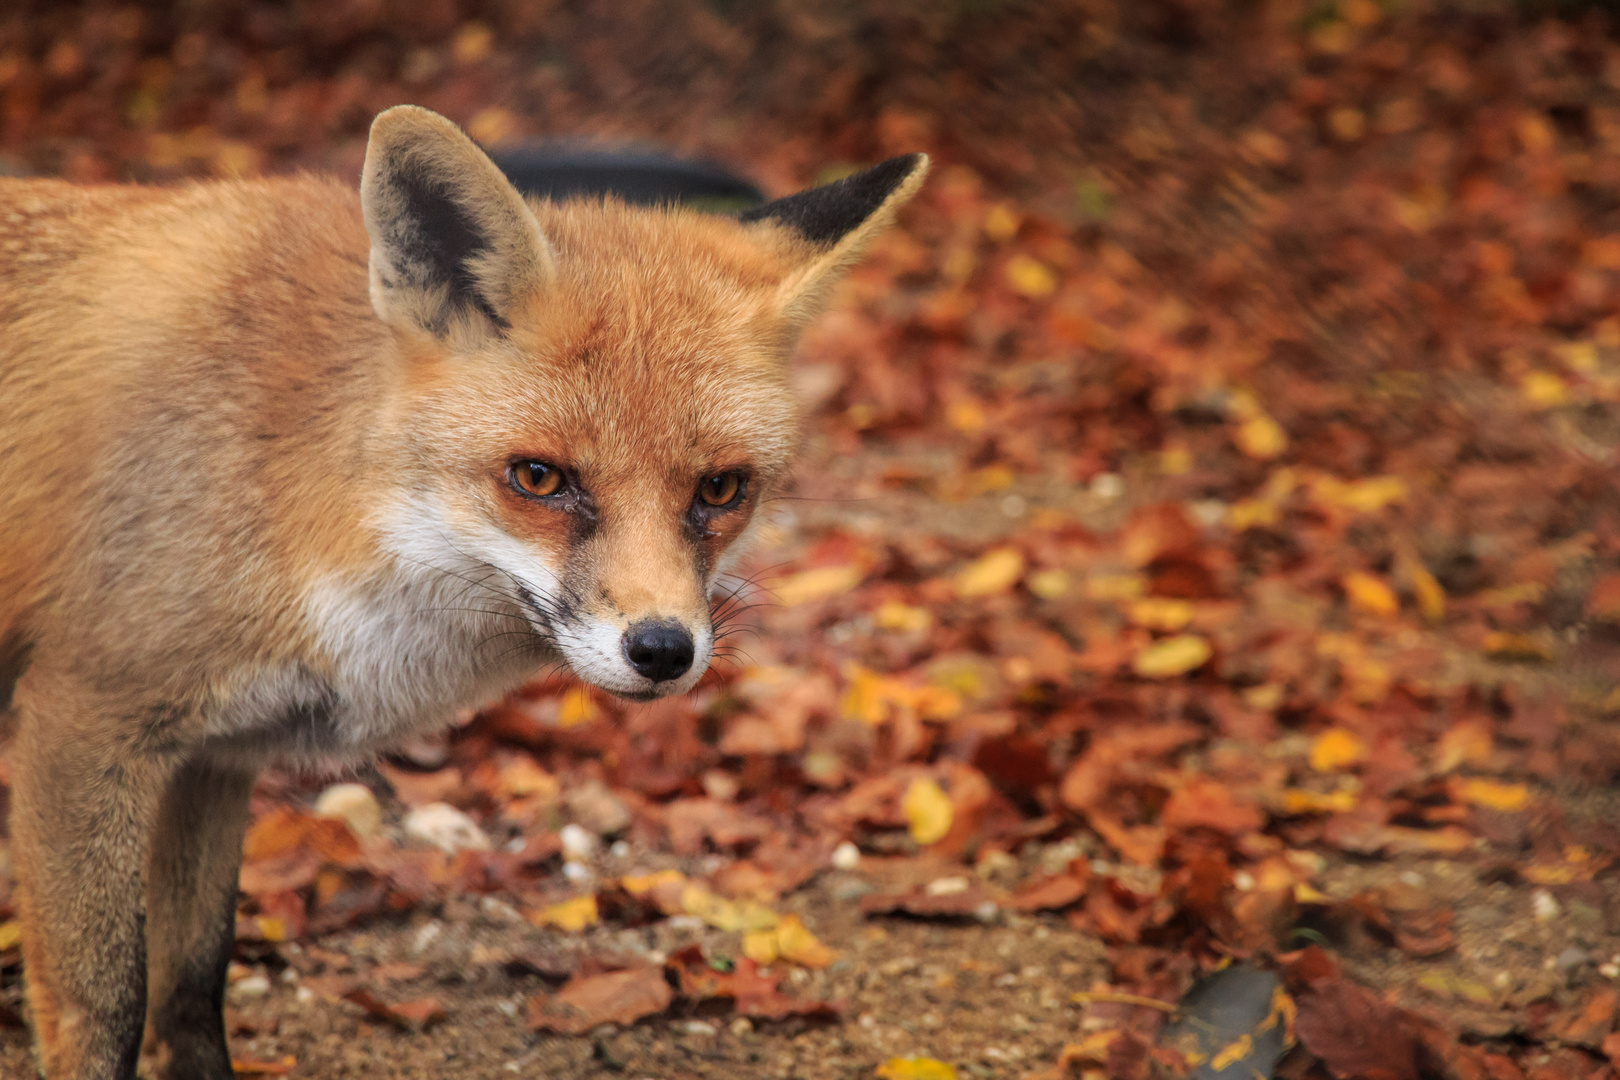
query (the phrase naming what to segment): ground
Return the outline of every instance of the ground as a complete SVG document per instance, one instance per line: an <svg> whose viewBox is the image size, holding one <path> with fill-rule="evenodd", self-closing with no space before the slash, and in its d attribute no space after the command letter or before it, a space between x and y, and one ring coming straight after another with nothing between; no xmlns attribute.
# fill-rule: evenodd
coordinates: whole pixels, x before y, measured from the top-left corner
<svg viewBox="0 0 1620 1080"><path fill-rule="evenodd" d="M326 169L356 175L370 116L402 100L440 109L489 145L555 132L654 140L730 163L778 194L916 148L935 156L931 182L807 336L793 368L808 427L794 486L726 606L728 656L690 698L631 707L555 675L356 775L267 776L247 844L228 1022L243 1075L987 1077L1142 1079L1199 1065L1169 1048L1168 1025L1206 1020L1188 989L1223 972L1269 972L1241 1053L1204 1055L1248 1076L1271 1030L1293 1046L1274 1071L1290 1079L1608 1080L1619 1058L1620 494L1620 50L1605 12L1581 5L1304 3L821 4L431 4L403 16L385 3L343 0L319 6L47 7L0 14L0 164L87 182ZM0 881L0 1074L25 1075L28 1055L9 898ZM315 812L323 791L345 780L368 788L344 815Z"/></svg>

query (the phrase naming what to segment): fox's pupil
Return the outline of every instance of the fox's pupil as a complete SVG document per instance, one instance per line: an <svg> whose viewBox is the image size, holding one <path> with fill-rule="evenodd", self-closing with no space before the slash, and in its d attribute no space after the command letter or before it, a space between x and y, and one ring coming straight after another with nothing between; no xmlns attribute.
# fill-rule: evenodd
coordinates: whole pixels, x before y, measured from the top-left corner
<svg viewBox="0 0 1620 1080"><path fill-rule="evenodd" d="M740 487L740 479L735 473L724 473L705 479L700 489L701 499L708 505L718 507L727 505L737 497Z"/></svg>
<svg viewBox="0 0 1620 1080"><path fill-rule="evenodd" d="M542 497L554 494L561 488L562 474L554 467L542 462L526 461L518 464L513 471L513 477L518 487L524 492L532 496Z"/></svg>

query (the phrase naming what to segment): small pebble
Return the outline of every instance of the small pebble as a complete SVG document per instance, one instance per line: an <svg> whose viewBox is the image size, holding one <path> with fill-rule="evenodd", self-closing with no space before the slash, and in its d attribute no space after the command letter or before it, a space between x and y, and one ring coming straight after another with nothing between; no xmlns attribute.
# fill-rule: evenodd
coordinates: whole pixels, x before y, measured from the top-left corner
<svg viewBox="0 0 1620 1080"><path fill-rule="evenodd" d="M382 811L374 794L367 786L356 783L341 783L329 786L321 793L314 807L315 816L343 820L358 839L365 839L377 834L382 824Z"/></svg>
<svg viewBox="0 0 1620 1080"><path fill-rule="evenodd" d="M579 824L567 824L559 832L564 859L574 861L582 861L591 857L597 846L596 836Z"/></svg>
<svg viewBox="0 0 1620 1080"><path fill-rule="evenodd" d="M593 872L589 866L581 862L571 860L563 864L562 872L565 879L574 884L585 884L593 878Z"/></svg>
<svg viewBox="0 0 1620 1080"><path fill-rule="evenodd" d="M465 850L489 851L492 847L489 838L469 816L449 804L440 802L426 805L413 810L407 815L403 823L405 833L411 839L434 846L449 855Z"/></svg>
<svg viewBox="0 0 1620 1080"><path fill-rule="evenodd" d="M1536 919L1540 921L1550 921L1558 917L1561 909L1555 897L1548 890L1539 888L1533 891L1531 901L1532 911Z"/></svg>
<svg viewBox="0 0 1620 1080"><path fill-rule="evenodd" d="M750 1034L754 1031L753 1026L749 1019L745 1017L739 1017L730 1024L728 1029L732 1035L739 1038Z"/></svg>
<svg viewBox="0 0 1620 1080"><path fill-rule="evenodd" d="M831 863L833 867L840 870L849 871L856 869L860 862L861 856L858 847L850 841L845 840L834 849L831 856Z"/></svg>
<svg viewBox="0 0 1620 1080"><path fill-rule="evenodd" d="M234 997L241 998L261 997L269 993L271 986L270 979L265 974L257 973L248 976L238 981L231 986L231 992Z"/></svg>

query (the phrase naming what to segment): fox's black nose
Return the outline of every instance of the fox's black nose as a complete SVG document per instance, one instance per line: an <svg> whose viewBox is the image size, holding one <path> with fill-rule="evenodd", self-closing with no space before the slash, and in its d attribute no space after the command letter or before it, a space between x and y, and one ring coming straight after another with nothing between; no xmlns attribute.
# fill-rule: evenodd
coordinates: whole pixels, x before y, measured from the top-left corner
<svg viewBox="0 0 1620 1080"><path fill-rule="evenodd" d="M632 667L640 674L655 681L665 681L680 677L691 667L694 655L694 642L692 636L684 627L672 622L646 621L630 627L623 636L623 650Z"/></svg>

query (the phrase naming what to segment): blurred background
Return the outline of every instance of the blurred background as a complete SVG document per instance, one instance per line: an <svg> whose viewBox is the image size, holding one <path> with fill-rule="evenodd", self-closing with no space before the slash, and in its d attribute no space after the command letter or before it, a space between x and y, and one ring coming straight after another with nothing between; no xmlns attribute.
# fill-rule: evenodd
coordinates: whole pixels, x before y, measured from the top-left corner
<svg viewBox="0 0 1620 1080"><path fill-rule="evenodd" d="M914 149L936 158L930 183L806 338L794 369L809 428L793 495L774 505L768 539L725 603L729 653L690 698L632 707L555 676L358 776L267 777L247 848L230 1024L247 1075L1145 1077L1172 1059L1174 1001L1223 964L1270 970L1228 1035L1254 1034L1242 1067L1269 1073L1285 1047L1270 991L1285 986L1298 1043L1275 1068L1288 1077L1609 1077L1619 1056L1620 898L1614 879L1620 698L1620 308L1620 41L1609 5L1380 0L856 2L413 0L118 5L10 2L0 14L0 171L97 183L359 172L370 118L401 101L440 110L498 154L542 137L665 150L722 166L776 196ZM0 920L0 1002L20 1002L14 923ZM14 1015L0 1032L0 1071L21 1076L27 1043Z"/></svg>

